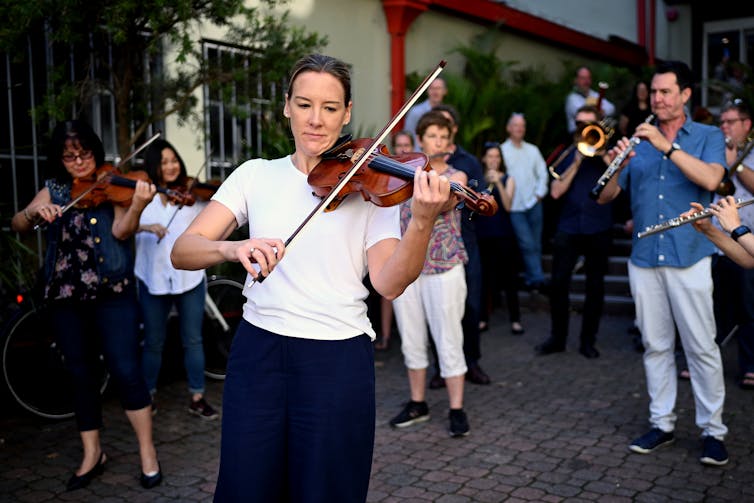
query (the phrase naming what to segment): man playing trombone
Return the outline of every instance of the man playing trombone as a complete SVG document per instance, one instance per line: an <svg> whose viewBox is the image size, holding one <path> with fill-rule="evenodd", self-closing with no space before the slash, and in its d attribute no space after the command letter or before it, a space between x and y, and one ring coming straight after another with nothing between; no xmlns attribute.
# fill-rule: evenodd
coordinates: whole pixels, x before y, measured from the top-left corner
<svg viewBox="0 0 754 503"><path fill-rule="evenodd" d="M721 420L725 394L722 363L719 348L715 342L715 324L713 312L711 265L712 244L689 227L640 239L634 237L629 266L629 279L645 350L643 358L650 401L650 431L631 442L629 450L645 454L674 441L677 377L674 353L676 325L687 358L695 401L697 426L702 429L703 443L700 463L718 466L728 463L728 454L723 441L728 430ZM691 97L692 76L689 67L681 62L670 61L657 65L651 83L651 106L658 123L642 123L633 134L639 143L622 138L610 154L622 157L629 145L635 146L620 176L610 178L599 195L599 202L611 201L623 190L630 189L631 207L636 227L640 229L687 210L689 200L709 204L723 176L725 160L723 135L718 128L693 122L685 109Z"/></svg>
<svg viewBox="0 0 754 503"><path fill-rule="evenodd" d="M604 304L604 277L607 271L609 250L611 243L612 209L610 204L601 205L592 200L590 193L594 180L605 170L606 164L603 159L610 134L603 130L599 144L590 143L586 129L597 127L599 113L596 107L587 105L579 108L575 115L577 130L584 132L576 141L577 148L557 165L550 168L555 178L550 187L550 193L552 197L563 201L553 245L553 265L550 289L551 336L535 348L536 354L541 355L564 351L568 334L569 318L569 289L574 267L581 254L585 259L586 288L579 351L586 358L598 358L600 352L594 347Z"/></svg>

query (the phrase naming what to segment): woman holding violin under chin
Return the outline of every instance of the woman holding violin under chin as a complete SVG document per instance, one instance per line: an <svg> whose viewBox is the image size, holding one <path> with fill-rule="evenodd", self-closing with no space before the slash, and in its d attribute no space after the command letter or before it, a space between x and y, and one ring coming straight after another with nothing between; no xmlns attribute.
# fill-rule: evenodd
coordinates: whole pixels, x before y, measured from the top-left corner
<svg viewBox="0 0 754 503"><path fill-rule="evenodd" d="M76 119L59 123L52 133L49 157L52 175L30 203L12 218L12 229L18 232L29 232L38 223L46 224L47 248L44 271L44 296L49 305L50 325L73 378L76 420L83 447L83 461L67 483L67 490L83 488L103 472L107 459L100 437L102 418L100 395L93 368L94 361L101 350L119 398L138 440L140 460L140 484L148 489L160 483L162 478L152 437L151 399L141 372L137 319L138 309L133 271L132 237L138 227L139 215L156 193L156 186L141 180L134 182L129 200L115 204L102 196L103 190L92 190L74 206L62 211L71 200L72 187L92 186L105 168L103 143L88 125Z"/></svg>
<svg viewBox="0 0 754 503"><path fill-rule="evenodd" d="M294 153L276 160L253 159L239 166L220 187L212 200L176 242L171 257L177 268L200 269L225 261L241 262L251 277L265 280L248 283L243 292L247 299L241 324L233 341L224 387L220 468L215 495L216 502L324 501L353 503L366 500L372 460L375 420L374 332L367 317L365 301L368 291L362 281L367 272L377 293L391 299L398 296L421 272L434 220L450 199L449 180L432 172L414 169L412 217L401 240L398 206L380 207L355 194L348 195L336 210L316 214L287 250L284 242L319 203L308 181L313 170L342 167L322 157L336 142L352 114L349 66L334 58L315 54L299 59L290 73L283 114L289 120L295 146ZM248 224L250 240L227 241L233 229Z"/></svg>
<svg viewBox="0 0 754 503"><path fill-rule="evenodd" d="M174 242L207 204L199 199L195 204L181 204L168 197L166 193L159 193L146 207L142 213L136 239L136 253L135 274L138 281L138 296L144 324L144 346L142 363L146 383L154 399L162 360L162 355L167 332L167 321L173 304L178 308L179 326L189 393L188 412L206 420L217 419L218 413L204 398L205 389L204 370L205 363L202 336L202 327L206 289L204 270L176 270L169 259ZM149 146L144 157L144 169L157 186L186 193L194 181L189 179L184 162L173 146L165 140L158 139Z"/></svg>

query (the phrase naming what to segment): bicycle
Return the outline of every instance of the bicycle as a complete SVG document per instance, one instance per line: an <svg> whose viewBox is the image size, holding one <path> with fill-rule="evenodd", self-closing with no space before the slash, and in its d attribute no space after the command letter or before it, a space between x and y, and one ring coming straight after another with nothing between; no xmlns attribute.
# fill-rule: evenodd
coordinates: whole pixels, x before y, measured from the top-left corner
<svg viewBox="0 0 754 503"><path fill-rule="evenodd" d="M2 333L2 367L4 380L10 393L16 402L27 411L44 418L58 420L73 417L73 385L65 365L65 359L47 325L48 318L45 304L28 297L19 302L20 309L8 323ZM233 280L212 275L208 277L203 326L205 357L205 375L215 379L224 379L229 351L236 328L241 319L244 298L241 294L242 284ZM110 379L102 356L98 355L97 369L100 392L104 393Z"/></svg>
<svg viewBox="0 0 754 503"><path fill-rule="evenodd" d="M8 389L17 403L26 410L41 417L49 419L65 419L73 416L73 390L72 379L65 367L65 359L54 338L48 324L47 308L44 303L38 303L30 298L19 302L21 309L9 322L4 331L2 350L2 362L3 376ZM96 367L100 392L104 393L109 381L109 374L106 369L103 357L98 354Z"/></svg>
<svg viewBox="0 0 754 503"><path fill-rule="evenodd" d="M208 277L203 326L203 339L205 358L205 375L213 379L224 380L226 374L227 362L233 338L237 327L242 318L245 299L241 293L244 286L238 281L213 275Z"/></svg>

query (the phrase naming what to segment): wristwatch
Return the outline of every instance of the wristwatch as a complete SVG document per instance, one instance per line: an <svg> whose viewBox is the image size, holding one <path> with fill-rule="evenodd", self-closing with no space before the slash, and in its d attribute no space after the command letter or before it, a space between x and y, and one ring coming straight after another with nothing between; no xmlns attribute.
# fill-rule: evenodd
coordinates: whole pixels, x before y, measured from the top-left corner
<svg viewBox="0 0 754 503"><path fill-rule="evenodd" d="M730 234L731 238L735 241L739 241L737 240L742 236L746 234L751 233L751 229L745 225L741 225L731 231Z"/></svg>
<svg viewBox="0 0 754 503"><path fill-rule="evenodd" d="M681 150L681 146L677 143L673 143L668 151L664 153L664 157L669 159L672 153L677 150Z"/></svg>

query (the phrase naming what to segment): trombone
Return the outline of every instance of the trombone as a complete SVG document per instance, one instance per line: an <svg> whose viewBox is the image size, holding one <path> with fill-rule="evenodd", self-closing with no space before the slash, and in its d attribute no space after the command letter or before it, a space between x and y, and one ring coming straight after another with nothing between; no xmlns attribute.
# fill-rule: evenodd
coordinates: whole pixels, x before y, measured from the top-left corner
<svg viewBox="0 0 754 503"><path fill-rule="evenodd" d="M569 146L561 151L553 163L547 167L552 177L556 180L560 179L560 175L555 170L576 148L584 157L593 157L606 151L607 143L614 133L614 121L606 118L598 122L593 122L582 125L574 134L574 142Z"/></svg>
<svg viewBox="0 0 754 503"><path fill-rule="evenodd" d="M749 154L754 146L754 128L752 130L738 147L740 153L736 159L725 173L716 191L717 195L725 196L732 195L735 191L735 187L732 181L733 176L738 172L741 172L744 168L743 162ZM725 139L727 145L732 141L727 136Z"/></svg>

